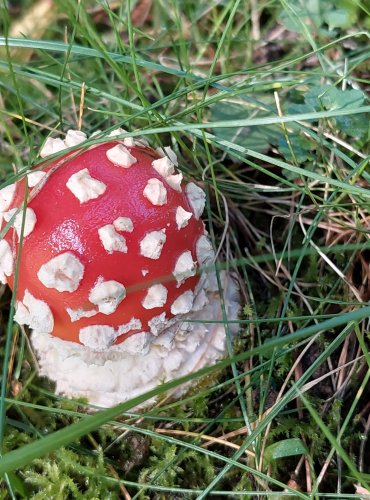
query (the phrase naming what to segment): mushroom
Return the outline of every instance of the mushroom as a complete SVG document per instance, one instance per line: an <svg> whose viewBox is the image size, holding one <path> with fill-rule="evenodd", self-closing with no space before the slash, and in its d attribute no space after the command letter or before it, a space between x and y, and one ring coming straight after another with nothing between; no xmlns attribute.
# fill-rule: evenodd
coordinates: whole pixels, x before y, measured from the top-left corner
<svg viewBox="0 0 370 500"><path fill-rule="evenodd" d="M17 289L15 321L32 329L31 339L39 360L40 372L56 383L56 392L71 396L86 396L91 403L105 407L129 399L154 387L164 381L179 377L215 362L225 354L226 336L214 266L214 253L201 217L205 204L205 192L193 182L185 184L182 174L176 171L177 157L170 148L157 151L132 138L120 140L113 134L100 144L83 146L86 135L78 131L69 131L65 140L48 138L40 154L46 161L19 181L0 190L0 205L3 229L7 223L12 224L0 244L0 280L13 288L16 256L22 240ZM224 271L220 274L228 319L236 320L239 308L237 288L234 279ZM27 191L27 207L23 202ZM63 153L66 147L75 148ZM220 323L206 323L218 319ZM183 386L176 395L186 390Z"/></svg>

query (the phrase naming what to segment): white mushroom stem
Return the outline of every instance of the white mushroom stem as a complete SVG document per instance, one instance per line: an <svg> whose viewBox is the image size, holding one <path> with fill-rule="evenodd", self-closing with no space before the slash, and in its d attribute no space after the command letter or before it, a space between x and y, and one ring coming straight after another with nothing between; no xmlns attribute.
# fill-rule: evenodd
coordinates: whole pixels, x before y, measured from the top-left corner
<svg viewBox="0 0 370 500"><path fill-rule="evenodd" d="M68 396L87 397L91 404L103 407L109 407L144 393L165 382L195 372L201 368L215 363L226 355L226 332L220 297L217 288L217 281L214 274L209 274L202 280L203 288L199 287L194 297L197 303L197 295L201 295L201 308L179 316L169 322L167 327L156 335L145 332L135 334L122 343L112 347L108 350L100 351L75 343L64 341L44 333L33 331L32 341L39 358L41 373L56 382L56 392ZM223 288L226 312L230 333L235 334L238 327L239 297L237 285L233 277L223 271L220 275ZM194 384L188 383L176 388L170 395L178 398ZM152 399L145 402L141 407L153 405L156 401ZM157 317L157 323L166 319Z"/></svg>

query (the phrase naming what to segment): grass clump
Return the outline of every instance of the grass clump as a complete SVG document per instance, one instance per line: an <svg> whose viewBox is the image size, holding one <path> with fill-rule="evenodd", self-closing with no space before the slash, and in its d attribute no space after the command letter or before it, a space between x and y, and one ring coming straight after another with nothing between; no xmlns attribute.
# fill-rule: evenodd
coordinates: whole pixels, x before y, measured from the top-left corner
<svg viewBox="0 0 370 500"><path fill-rule="evenodd" d="M185 175L203 183L208 195L207 224L216 246L220 246L223 265L238 272L242 298L241 331L227 360L202 373L207 379L180 401L163 403L144 413L134 413L133 407L152 394L88 416L86 401L67 401L56 396L47 381L39 378L27 332L8 322L12 298L5 286L1 290L0 360L2 364L0 498L232 498L363 498L370 485L369 452L369 305L369 118L369 12L365 3L348 1L294 2L288 0L203 2L149 1L126 2L56 1L46 17L41 16L43 0L1 6L0 51L0 180L4 186L37 161L38 150L47 136L80 127L87 133L120 126L144 136L154 147L170 145L176 152ZM155 394L164 396L173 383L155 389Z"/></svg>

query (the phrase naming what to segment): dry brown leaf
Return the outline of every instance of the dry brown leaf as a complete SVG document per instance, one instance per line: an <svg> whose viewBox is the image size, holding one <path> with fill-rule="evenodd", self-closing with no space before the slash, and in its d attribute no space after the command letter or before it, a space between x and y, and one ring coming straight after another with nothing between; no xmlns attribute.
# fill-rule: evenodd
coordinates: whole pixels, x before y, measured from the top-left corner
<svg viewBox="0 0 370 500"><path fill-rule="evenodd" d="M57 17L58 13L54 0L39 0L32 5L19 19L11 24L9 35L12 37L30 37L36 39L41 39L47 29ZM14 49L12 52L12 59L22 62L27 62L31 57L34 49Z"/></svg>

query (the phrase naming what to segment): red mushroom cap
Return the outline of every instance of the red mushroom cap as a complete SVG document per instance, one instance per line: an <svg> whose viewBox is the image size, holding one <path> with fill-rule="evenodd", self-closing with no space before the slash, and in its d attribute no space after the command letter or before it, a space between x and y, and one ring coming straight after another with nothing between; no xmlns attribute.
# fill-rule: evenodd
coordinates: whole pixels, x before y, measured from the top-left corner
<svg viewBox="0 0 370 500"><path fill-rule="evenodd" d="M199 278L196 273L200 254L208 251L203 222L199 218L204 207L205 195L195 184L182 182L182 175L175 172L175 159L163 156L152 149L135 144L132 140L121 141L114 139L100 145L67 153L45 165L43 169L28 174L28 197L19 271L16 321L30 325L34 329L69 341L78 342L99 350L121 342L134 333L145 332L159 333L161 324L175 315L188 312L192 306L194 290ZM14 258L18 251L22 222L22 209L27 182L23 179L0 191L0 209L4 214L3 228L10 219L13 225L0 243L0 278L13 287Z"/></svg>

